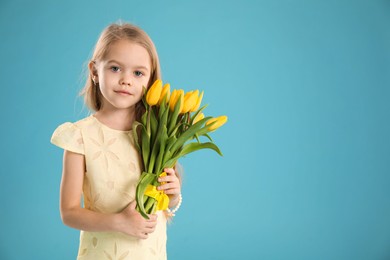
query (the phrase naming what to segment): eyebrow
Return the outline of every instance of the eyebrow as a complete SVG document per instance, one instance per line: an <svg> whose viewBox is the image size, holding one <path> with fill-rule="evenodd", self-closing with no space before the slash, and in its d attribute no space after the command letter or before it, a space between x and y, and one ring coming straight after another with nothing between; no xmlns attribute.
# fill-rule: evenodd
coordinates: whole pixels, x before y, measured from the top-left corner
<svg viewBox="0 0 390 260"><path fill-rule="evenodd" d="M135 66L136 69L143 69L147 71L148 71L150 70L146 67L141 65L139 66ZM120 62L115 60L110 60L106 63L116 63L120 65L122 65L124 64Z"/></svg>

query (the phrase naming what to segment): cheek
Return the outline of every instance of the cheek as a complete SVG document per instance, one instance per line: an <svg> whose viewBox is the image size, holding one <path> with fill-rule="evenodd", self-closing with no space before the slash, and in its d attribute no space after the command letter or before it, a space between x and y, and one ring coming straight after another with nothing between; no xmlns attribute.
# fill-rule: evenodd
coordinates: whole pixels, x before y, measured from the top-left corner
<svg viewBox="0 0 390 260"><path fill-rule="evenodd" d="M146 76L143 80L143 84L146 88L148 86L149 82L151 79L150 75Z"/></svg>
<svg viewBox="0 0 390 260"><path fill-rule="evenodd" d="M143 91L142 92L142 87L141 87L137 89L136 97L138 101L141 100Z"/></svg>

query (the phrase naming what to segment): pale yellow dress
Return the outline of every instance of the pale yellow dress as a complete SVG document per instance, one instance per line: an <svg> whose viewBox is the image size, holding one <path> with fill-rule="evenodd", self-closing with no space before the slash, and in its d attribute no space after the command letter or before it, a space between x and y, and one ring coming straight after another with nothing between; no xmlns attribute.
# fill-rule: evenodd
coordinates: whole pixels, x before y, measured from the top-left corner
<svg viewBox="0 0 390 260"><path fill-rule="evenodd" d="M136 188L141 172L141 163L139 155L134 145L134 140L131 131L121 131L112 129L104 125L92 115L74 123L67 122L59 126L54 132L51 139L52 143L66 150L85 155L86 171L84 176L83 191L84 207L93 211L105 213L116 213L122 211L135 197ZM148 260L167 259L166 252L166 218L164 212L158 211L158 223L154 232L145 240L139 239L118 232L91 232L81 231L78 259L82 260L119 259Z"/></svg>

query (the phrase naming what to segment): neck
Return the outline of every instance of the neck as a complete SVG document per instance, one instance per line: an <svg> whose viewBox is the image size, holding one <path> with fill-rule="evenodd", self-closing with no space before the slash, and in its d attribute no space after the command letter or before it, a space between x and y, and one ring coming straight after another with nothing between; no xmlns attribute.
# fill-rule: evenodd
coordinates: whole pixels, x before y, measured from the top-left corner
<svg viewBox="0 0 390 260"><path fill-rule="evenodd" d="M118 109L112 110L106 109L102 109L96 112L94 116L102 123L111 128L116 130L127 131L131 130L132 125L135 120L135 105L133 108L129 109Z"/></svg>

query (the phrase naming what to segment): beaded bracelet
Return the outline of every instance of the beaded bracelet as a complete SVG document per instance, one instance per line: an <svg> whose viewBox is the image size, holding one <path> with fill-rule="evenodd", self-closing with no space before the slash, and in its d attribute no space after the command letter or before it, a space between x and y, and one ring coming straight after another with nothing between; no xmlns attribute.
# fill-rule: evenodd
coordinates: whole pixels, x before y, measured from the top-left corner
<svg viewBox="0 0 390 260"><path fill-rule="evenodd" d="M172 217L176 216L175 215L175 212L180 208L182 201L182 196L183 195L179 194L179 201L174 209L172 210L168 208L167 211L168 215Z"/></svg>

